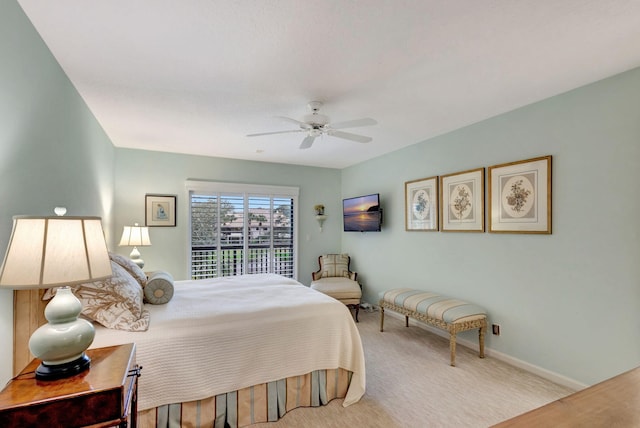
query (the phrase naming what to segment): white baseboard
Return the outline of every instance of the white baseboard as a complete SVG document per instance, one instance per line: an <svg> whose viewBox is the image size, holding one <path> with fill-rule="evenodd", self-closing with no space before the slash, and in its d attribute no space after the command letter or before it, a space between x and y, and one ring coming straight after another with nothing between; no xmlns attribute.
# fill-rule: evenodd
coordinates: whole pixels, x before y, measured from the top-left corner
<svg viewBox="0 0 640 428"><path fill-rule="evenodd" d="M532 364L492 349L485 347L485 354L513 366L517 367L560 385L567 387L575 391L581 390L589 386L560 374L551 371ZM470 347L473 349L473 346L467 346Z"/></svg>
<svg viewBox="0 0 640 428"><path fill-rule="evenodd" d="M485 346L485 355L496 359L534 374L555 383L572 389L576 391L583 389L589 386L570 378L529 363ZM445 331L431 326L425 323L410 318L410 325L414 325L449 340L449 334ZM477 341L473 341L458 337L455 343L477 351L478 345ZM405 316L391 311L385 311L385 317L390 316L404 321ZM379 307L376 305L373 310L379 311Z"/></svg>

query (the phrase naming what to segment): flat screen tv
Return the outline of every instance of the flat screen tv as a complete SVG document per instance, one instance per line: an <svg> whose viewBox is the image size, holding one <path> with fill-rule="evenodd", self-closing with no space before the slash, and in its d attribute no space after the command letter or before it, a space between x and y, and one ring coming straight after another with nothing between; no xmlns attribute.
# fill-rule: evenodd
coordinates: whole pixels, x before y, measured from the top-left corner
<svg viewBox="0 0 640 428"><path fill-rule="evenodd" d="M345 232L377 232L381 231L382 219L382 211L380 207L379 194L368 195L343 199L343 223Z"/></svg>

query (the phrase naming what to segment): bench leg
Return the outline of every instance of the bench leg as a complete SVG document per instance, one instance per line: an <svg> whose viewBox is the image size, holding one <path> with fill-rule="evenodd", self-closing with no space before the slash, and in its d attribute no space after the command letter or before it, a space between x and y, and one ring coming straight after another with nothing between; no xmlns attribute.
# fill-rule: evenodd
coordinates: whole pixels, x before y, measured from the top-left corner
<svg viewBox="0 0 640 428"><path fill-rule="evenodd" d="M479 329L479 355L480 359L485 357L484 352L484 343L486 328L486 326L484 326Z"/></svg>
<svg viewBox="0 0 640 428"><path fill-rule="evenodd" d="M408 327L409 327L409 316L405 316L405 326Z"/></svg>
<svg viewBox="0 0 640 428"><path fill-rule="evenodd" d="M456 343L456 333L450 332L450 365L455 368L455 363Z"/></svg>
<svg viewBox="0 0 640 428"><path fill-rule="evenodd" d="M384 307L382 306L380 306L380 315L381 313L380 321L380 332L383 332L384 316Z"/></svg>

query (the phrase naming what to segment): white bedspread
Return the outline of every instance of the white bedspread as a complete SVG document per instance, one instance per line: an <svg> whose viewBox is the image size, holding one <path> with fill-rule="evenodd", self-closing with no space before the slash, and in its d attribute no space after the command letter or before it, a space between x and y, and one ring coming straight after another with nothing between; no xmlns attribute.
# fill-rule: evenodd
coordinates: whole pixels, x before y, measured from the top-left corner
<svg viewBox="0 0 640 428"><path fill-rule="evenodd" d="M138 364L143 367L139 383L139 409L143 410L161 405L196 400L258 384L303 374L320 369L342 368L354 372L343 406L347 406L358 401L365 392L365 367L363 350L358 330L346 306L293 280L272 274L257 274L195 281L176 281L173 299L165 305L145 305L152 315L148 332L125 332L96 326L96 336L92 348L132 342L136 344Z"/></svg>

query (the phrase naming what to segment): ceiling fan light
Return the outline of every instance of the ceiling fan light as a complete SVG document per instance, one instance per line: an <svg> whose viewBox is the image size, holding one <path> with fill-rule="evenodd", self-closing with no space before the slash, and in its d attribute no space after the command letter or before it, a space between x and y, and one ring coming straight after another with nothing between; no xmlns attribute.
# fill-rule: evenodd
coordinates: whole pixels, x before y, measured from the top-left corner
<svg viewBox="0 0 640 428"><path fill-rule="evenodd" d="M317 113L312 113L314 114L306 115L304 116L303 121L304 123L316 126L323 126L329 123L329 117L325 115Z"/></svg>

